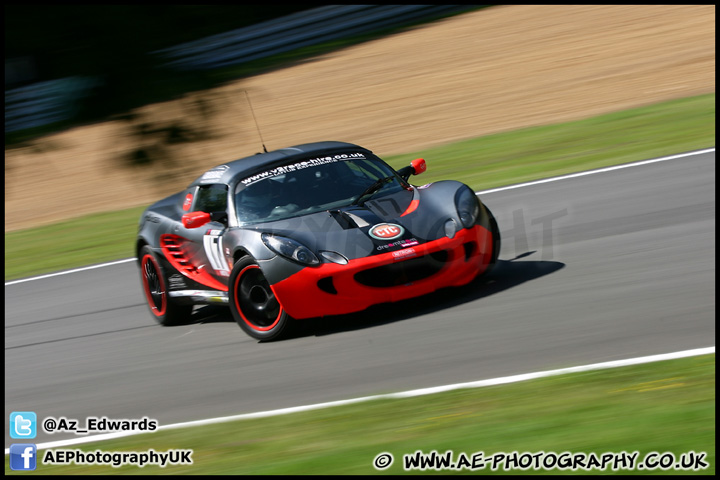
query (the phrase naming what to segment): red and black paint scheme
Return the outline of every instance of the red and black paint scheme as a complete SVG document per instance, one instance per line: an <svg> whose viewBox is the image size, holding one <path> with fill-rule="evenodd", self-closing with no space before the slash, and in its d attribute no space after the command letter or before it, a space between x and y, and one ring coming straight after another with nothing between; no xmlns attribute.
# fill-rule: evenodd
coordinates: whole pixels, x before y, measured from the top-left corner
<svg viewBox="0 0 720 480"><path fill-rule="evenodd" d="M497 261L500 245L499 229L491 212L467 185L456 181L441 181L419 187L411 185L408 178L426 171L425 161L419 158L397 172L366 148L343 142L316 142L251 156L209 169L185 190L149 206L140 219L137 252L142 287L152 315L163 325L185 322L195 304L227 304L239 326L252 337L262 340L279 339L299 319L358 312L376 304L414 298L441 288L464 285L490 270Z"/></svg>

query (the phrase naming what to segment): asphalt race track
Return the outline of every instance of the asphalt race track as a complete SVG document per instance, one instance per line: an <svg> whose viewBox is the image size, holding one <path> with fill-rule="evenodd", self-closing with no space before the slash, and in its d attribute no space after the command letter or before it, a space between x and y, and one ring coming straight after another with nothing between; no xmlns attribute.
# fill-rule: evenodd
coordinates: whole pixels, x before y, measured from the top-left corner
<svg viewBox="0 0 720 480"><path fill-rule="evenodd" d="M157 418L159 425L303 405L691 349L715 346L715 152L704 154L480 195L496 216L503 234L501 261L493 275L466 288L439 292L421 299L372 309L360 314L309 321L297 337L274 343L259 343L244 334L225 309L197 309L195 324L163 328L154 323L143 301L136 264L132 262L5 286L5 419L14 411L35 411L39 420L49 417L84 420L91 416L118 419ZM34 444L77 437L71 434L46 435L41 430ZM5 448L14 442L5 429Z"/></svg>

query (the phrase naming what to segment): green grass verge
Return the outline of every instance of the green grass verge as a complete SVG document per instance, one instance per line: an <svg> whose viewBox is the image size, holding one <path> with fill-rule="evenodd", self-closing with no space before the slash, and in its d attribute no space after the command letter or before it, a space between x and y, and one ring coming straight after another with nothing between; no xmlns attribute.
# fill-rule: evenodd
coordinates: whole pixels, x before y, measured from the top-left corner
<svg viewBox="0 0 720 480"><path fill-rule="evenodd" d="M426 158L428 165L427 174L417 178L429 181L444 179L460 179L475 189L480 190L597 168L690 151L715 146L715 93L671 101L568 123L530 128L463 141L449 145L387 158L395 166L402 166L418 156Z"/></svg>
<svg viewBox="0 0 720 480"><path fill-rule="evenodd" d="M531 128L473 139L440 147L384 158L398 169L417 157L425 157L428 163L428 171L415 179L416 183L427 183L443 179L459 179L478 190L688 151L715 146L715 93L672 101L569 123ZM10 280L38 274L132 256L137 223L142 207L84 217L50 226L5 234L5 280Z"/></svg>
<svg viewBox="0 0 720 480"><path fill-rule="evenodd" d="M90 215L41 227L13 232L5 233L5 276L6 280L126 258L134 256L134 246L139 218L145 207L138 207L124 210Z"/></svg>
<svg viewBox="0 0 720 480"><path fill-rule="evenodd" d="M715 355L702 356L552 377L499 386L459 390L414 398L370 401L341 407L205 426L162 431L92 444L64 447L89 452L146 452L151 449L162 452L172 449L192 450L193 465L161 467L56 465L38 464L35 474L350 474L376 474L372 464L376 455L386 451L394 456L394 464L382 473L403 474L403 454L453 451L453 461L463 452L469 458L481 450L486 458L500 452L536 453L541 452L597 454L598 458L605 453L638 452L638 462L653 452L674 454L676 459L688 452L704 453L708 468L697 472L676 470L561 471L529 470L492 471L490 467L471 473L548 474L598 473L715 474ZM7 455L5 473L12 473Z"/></svg>

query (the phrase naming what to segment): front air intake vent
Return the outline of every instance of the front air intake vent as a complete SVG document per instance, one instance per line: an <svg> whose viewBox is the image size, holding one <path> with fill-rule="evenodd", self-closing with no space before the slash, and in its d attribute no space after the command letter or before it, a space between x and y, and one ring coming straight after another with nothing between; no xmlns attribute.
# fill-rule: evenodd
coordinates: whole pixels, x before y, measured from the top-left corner
<svg viewBox="0 0 720 480"><path fill-rule="evenodd" d="M318 288L328 293L336 295L338 292L334 285L332 277L327 277L320 279L317 283Z"/></svg>
<svg viewBox="0 0 720 480"><path fill-rule="evenodd" d="M385 288L403 285L427 278L435 274L441 270L447 261L449 254L445 251L440 251L432 254L407 260L362 271L357 273L354 277L357 282L366 286Z"/></svg>

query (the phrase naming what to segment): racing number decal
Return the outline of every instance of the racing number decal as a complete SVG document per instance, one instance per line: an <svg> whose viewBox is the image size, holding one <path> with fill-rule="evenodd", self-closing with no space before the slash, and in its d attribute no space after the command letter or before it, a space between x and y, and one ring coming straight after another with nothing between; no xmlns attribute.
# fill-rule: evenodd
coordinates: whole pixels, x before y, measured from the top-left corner
<svg viewBox="0 0 720 480"><path fill-rule="evenodd" d="M224 258L223 254L221 230L209 230L203 237L203 244L210 264L217 274L223 276L229 276L230 272L227 263Z"/></svg>

